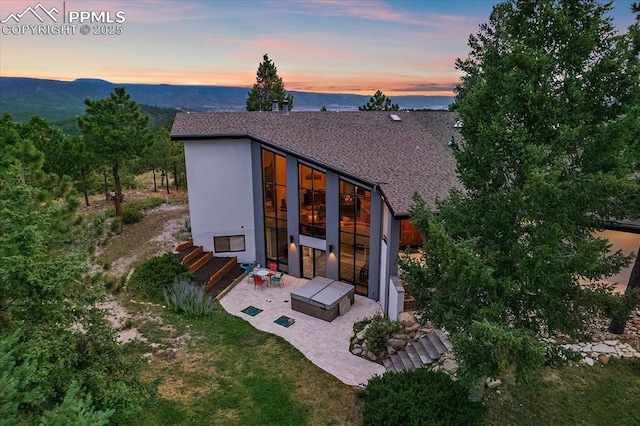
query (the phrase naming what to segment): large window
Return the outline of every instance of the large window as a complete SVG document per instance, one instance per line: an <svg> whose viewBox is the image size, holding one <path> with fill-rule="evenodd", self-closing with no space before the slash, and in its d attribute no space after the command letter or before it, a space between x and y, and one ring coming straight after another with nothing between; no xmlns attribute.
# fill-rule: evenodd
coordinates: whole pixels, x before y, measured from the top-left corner
<svg viewBox="0 0 640 426"><path fill-rule="evenodd" d="M262 171L265 227L266 257L268 262L276 262L282 270L287 270L288 260L287 229L286 173L286 161L285 157L264 149L262 151Z"/></svg>
<svg viewBox="0 0 640 426"><path fill-rule="evenodd" d="M340 187L340 280L355 284L357 293L367 296L368 290L369 265L368 260L370 243L371 192L346 181L340 180Z"/></svg>
<svg viewBox="0 0 640 426"><path fill-rule="evenodd" d="M299 165L299 187L300 223L300 234L324 239L326 236L326 174L320 171L304 165Z"/></svg>

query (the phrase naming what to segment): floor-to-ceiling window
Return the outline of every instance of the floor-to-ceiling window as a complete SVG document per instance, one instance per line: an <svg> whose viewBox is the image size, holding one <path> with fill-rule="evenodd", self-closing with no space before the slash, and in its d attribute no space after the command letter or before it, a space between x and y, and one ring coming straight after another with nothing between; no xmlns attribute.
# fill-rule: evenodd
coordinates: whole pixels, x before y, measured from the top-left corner
<svg viewBox="0 0 640 426"><path fill-rule="evenodd" d="M286 198L286 160L284 156L276 154L263 148L262 153L262 170L265 228L266 256L268 262L276 262L281 270L288 271L287 207Z"/></svg>
<svg viewBox="0 0 640 426"><path fill-rule="evenodd" d="M301 164L299 167L299 188L300 234L323 239L326 237L326 173Z"/></svg>
<svg viewBox="0 0 640 426"><path fill-rule="evenodd" d="M339 208L340 220L340 280L355 284L357 293L364 295L368 294L369 265L368 260L370 243L371 192L346 181L340 180L340 204Z"/></svg>

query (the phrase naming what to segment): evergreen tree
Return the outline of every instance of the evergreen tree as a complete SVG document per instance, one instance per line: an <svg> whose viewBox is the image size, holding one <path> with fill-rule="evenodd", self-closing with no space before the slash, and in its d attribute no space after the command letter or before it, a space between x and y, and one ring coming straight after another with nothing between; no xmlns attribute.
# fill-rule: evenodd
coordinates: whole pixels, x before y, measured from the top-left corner
<svg viewBox="0 0 640 426"><path fill-rule="evenodd" d="M379 89L376 92L365 105L359 107L359 111L398 111L399 109L398 104L392 104L391 99L386 96Z"/></svg>
<svg viewBox="0 0 640 426"><path fill-rule="evenodd" d="M121 204L123 199L122 186L120 179L120 168L128 160L140 153L149 138L148 126L148 116L142 114L136 102L131 99L124 87L115 88L108 98L94 101L89 99L84 100L87 107L85 116L78 117L78 124L83 136L83 141L89 145L97 161L111 168L115 186L114 202L117 216L122 218L122 209Z"/></svg>
<svg viewBox="0 0 640 426"><path fill-rule="evenodd" d="M619 36L608 15L612 5L602 5L593 0L512 0L495 6L488 23L481 26L478 34L470 36L470 57L455 64L463 72L462 83L457 89L456 105L462 124L463 143L454 146L458 175L466 191L453 191L448 200L438 204L439 215L436 219L418 198L411 217L426 239L422 261L402 260L405 277L423 315L450 331L464 373L470 376L496 376L514 365L522 374L543 362L544 345L537 337L561 333L578 337L595 313L612 305L610 295L600 288L589 289L580 282L597 281L618 271L631 260L620 252L608 253L608 241L593 236L611 218L629 218L640 197L638 175L634 163L640 138L640 72L635 30Z"/></svg>
<svg viewBox="0 0 640 426"><path fill-rule="evenodd" d="M273 101L277 100L279 109L283 109L283 101L287 99L289 111L293 108L293 96L286 93L285 87L281 77L278 76L276 66L269 58L265 53L263 60L259 65L257 72L256 81L248 95L246 102L246 111L271 111L273 106Z"/></svg>
<svg viewBox="0 0 640 426"><path fill-rule="evenodd" d="M105 319L105 312L95 307L103 295L103 284L86 278L87 263L72 244L75 235L81 234L68 185L59 185L58 177L42 171L44 155L33 148L33 142L20 137L8 120L3 119L0 130L0 150L3 164L0 168L0 291L0 407L0 424L86 424L131 423L140 412L141 390L150 388L139 380L140 369L137 361L128 361L124 346L117 344L115 331Z"/></svg>

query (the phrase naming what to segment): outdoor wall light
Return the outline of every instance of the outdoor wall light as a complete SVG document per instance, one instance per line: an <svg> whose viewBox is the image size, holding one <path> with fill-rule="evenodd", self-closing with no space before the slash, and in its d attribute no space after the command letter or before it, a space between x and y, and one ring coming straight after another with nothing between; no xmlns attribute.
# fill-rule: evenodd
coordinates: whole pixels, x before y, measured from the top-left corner
<svg viewBox="0 0 640 426"><path fill-rule="evenodd" d="M291 244L294 244L294 236L290 234L289 239Z"/></svg>
<svg viewBox="0 0 640 426"><path fill-rule="evenodd" d="M333 252L333 244L330 243L328 247L329 249L329 253L332 254Z"/></svg>

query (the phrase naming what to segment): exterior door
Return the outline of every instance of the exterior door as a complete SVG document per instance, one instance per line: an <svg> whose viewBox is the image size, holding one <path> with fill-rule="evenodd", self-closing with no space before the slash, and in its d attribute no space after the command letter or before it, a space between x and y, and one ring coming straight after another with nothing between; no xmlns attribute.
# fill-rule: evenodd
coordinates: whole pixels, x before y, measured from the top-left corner
<svg viewBox="0 0 640 426"><path fill-rule="evenodd" d="M302 246L302 277L310 279L316 276L326 276L326 251L312 248L306 246Z"/></svg>

